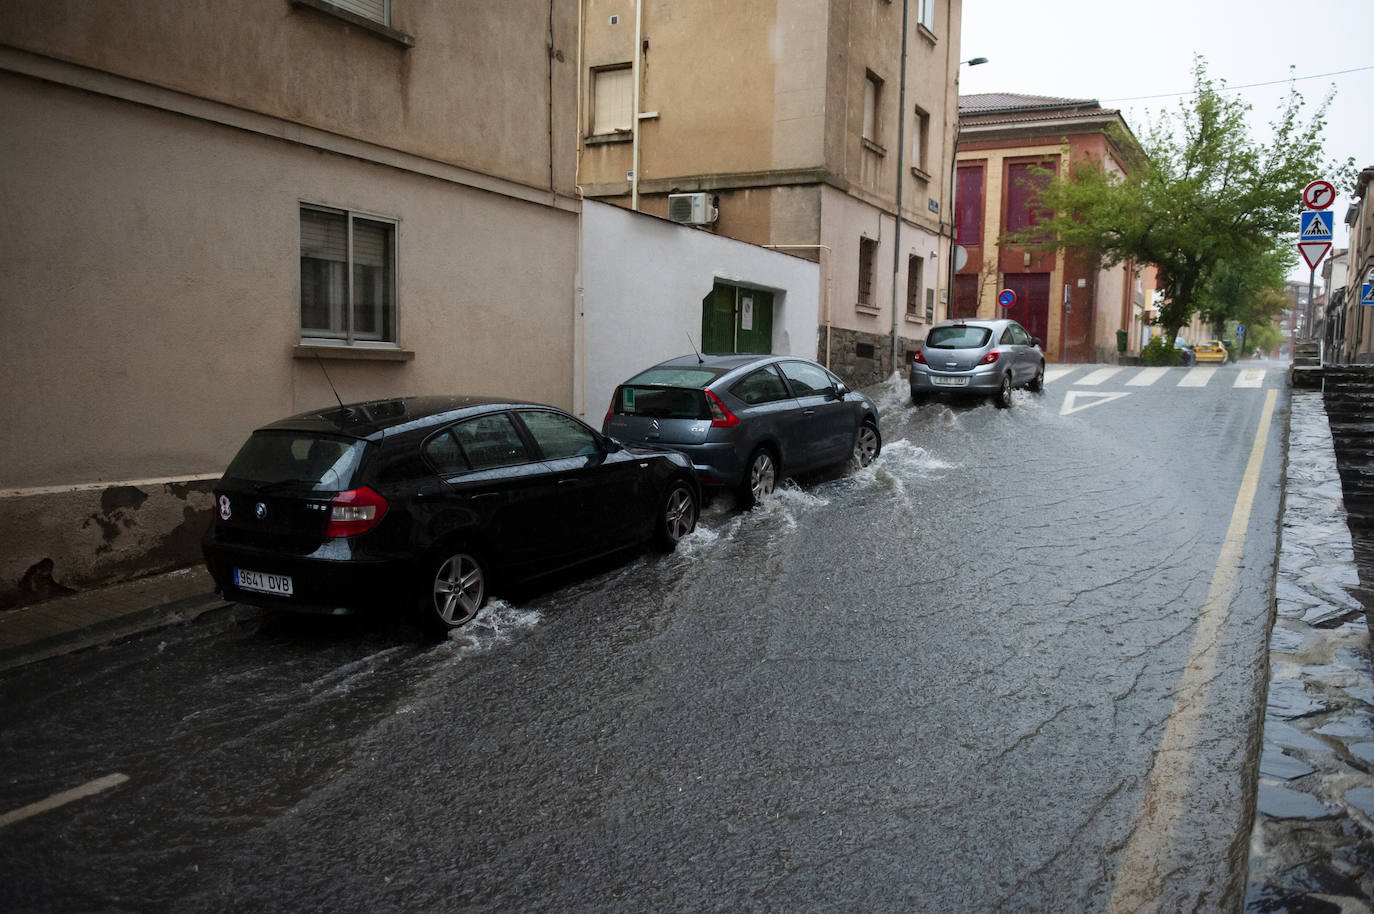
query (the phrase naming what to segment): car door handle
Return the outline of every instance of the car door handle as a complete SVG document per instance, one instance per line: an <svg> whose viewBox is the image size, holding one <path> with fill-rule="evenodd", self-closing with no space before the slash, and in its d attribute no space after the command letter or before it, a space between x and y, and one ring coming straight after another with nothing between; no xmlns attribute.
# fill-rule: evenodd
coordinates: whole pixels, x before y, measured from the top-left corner
<svg viewBox="0 0 1374 914"><path fill-rule="evenodd" d="M567 478L557 480L557 485L560 486L574 485L578 481L575 479Z"/></svg>
<svg viewBox="0 0 1374 914"><path fill-rule="evenodd" d="M813 408L809 408L804 410L803 415L808 416L814 415L817 411Z"/></svg>

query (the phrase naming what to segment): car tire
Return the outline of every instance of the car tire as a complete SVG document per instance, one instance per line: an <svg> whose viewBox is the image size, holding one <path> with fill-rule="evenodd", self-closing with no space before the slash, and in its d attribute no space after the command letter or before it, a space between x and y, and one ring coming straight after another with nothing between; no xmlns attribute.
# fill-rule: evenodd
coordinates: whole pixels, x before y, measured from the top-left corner
<svg viewBox="0 0 1374 914"><path fill-rule="evenodd" d="M737 496L740 506L747 509L752 507L775 490L777 481L778 467L773 453L768 447L758 447L751 455L747 464L744 476L737 491Z"/></svg>
<svg viewBox="0 0 1374 914"><path fill-rule="evenodd" d="M417 607L420 625L430 634L441 636L468 623L477 615L487 598L488 575L485 564L476 556L465 550L445 550L440 557L430 563L422 584Z"/></svg>
<svg viewBox="0 0 1374 914"><path fill-rule="evenodd" d="M1005 409L1011 407L1013 402L1013 386L1010 372L1003 375L1000 387L998 392L994 398L994 402L997 407L1001 409Z"/></svg>
<svg viewBox="0 0 1374 914"><path fill-rule="evenodd" d="M1045 366L1043 360L1039 366L1036 374L1028 385L1028 390L1036 394L1043 393L1044 389L1045 373Z"/></svg>
<svg viewBox="0 0 1374 914"><path fill-rule="evenodd" d="M910 398L911 405L914 407L922 406L926 401L925 397L914 392L912 392Z"/></svg>
<svg viewBox="0 0 1374 914"><path fill-rule="evenodd" d="M673 551L679 541L692 532L695 528L700 508L696 491L688 482L678 479L670 485L658 511L656 533L656 544L662 551L669 552Z"/></svg>
<svg viewBox="0 0 1374 914"><path fill-rule="evenodd" d="M869 465L879 456L881 449L881 438L879 430L872 419L865 418L862 422L855 440L852 458L853 463L861 468Z"/></svg>

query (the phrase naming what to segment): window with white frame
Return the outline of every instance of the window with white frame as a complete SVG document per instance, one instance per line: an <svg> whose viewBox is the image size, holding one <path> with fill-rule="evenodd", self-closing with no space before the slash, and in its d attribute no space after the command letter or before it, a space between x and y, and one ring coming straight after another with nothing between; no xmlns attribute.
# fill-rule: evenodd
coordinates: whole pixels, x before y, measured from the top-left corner
<svg viewBox="0 0 1374 914"><path fill-rule="evenodd" d="M935 19L935 0L918 0L918 20L920 25L933 34L934 34Z"/></svg>
<svg viewBox="0 0 1374 914"><path fill-rule="evenodd" d="M591 135L602 135L630 131L632 126L633 87L633 69L629 64L614 67L594 69L592 73L592 116Z"/></svg>
<svg viewBox="0 0 1374 914"><path fill-rule="evenodd" d="M929 127L930 117L928 113L919 106L915 108L913 122L913 147L911 161L912 167L924 173L930 173L928 160L929 152Z"/></svg>
<svg viewBox="0 0 1374 914"><path fill-rule="evenodd" d="M313 205L300 206L301 338L347 343L397 343L396 270L396 222Z"/></svg>
<svg viewBox="0 0 1374 914"><path fill-rule="evenodd" d="M877 144L880 126L879 117L879 105L883 80L871 71L867 71L864 86L864 104L862 137Z"/></svg>

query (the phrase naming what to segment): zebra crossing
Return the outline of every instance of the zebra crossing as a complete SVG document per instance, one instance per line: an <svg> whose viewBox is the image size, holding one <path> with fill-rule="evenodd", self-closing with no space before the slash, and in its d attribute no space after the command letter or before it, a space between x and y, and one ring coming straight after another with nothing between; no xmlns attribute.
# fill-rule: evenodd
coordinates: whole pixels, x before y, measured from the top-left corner
<svg viewBox="0 0 1374 914"><path fill-rule="evenodd" d="M1072 365L1053 365L1045 367L1045 383L1064 384L1077 388L1107 386L1108 382L1134 388L1172 385L1181 388L1202 388L1210 386L1227 385L1234 388L1263 388L1268 372L1281 370L1277 365L1242 366L1238 368L1215 366L1196 366L1185 368Z"/></svg>

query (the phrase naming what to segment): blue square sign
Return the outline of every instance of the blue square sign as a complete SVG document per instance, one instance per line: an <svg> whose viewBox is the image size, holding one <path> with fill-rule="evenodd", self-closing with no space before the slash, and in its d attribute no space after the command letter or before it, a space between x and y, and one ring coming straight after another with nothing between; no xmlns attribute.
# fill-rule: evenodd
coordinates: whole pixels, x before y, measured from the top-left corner
<svg viewBox="0 0 1374 914"><path fill-rule="evenodd" d="M1361 305L1374 306L1374 284L1368 283L1362 284L1361 301Z"/></svg>
<svg viewBox="0 0 1374 914"><path fill-rule="evenodd" d="M1333 213L1329 211L1305 211L1300 214L1300 228L1299 241L1333 241Z"/></svg>

